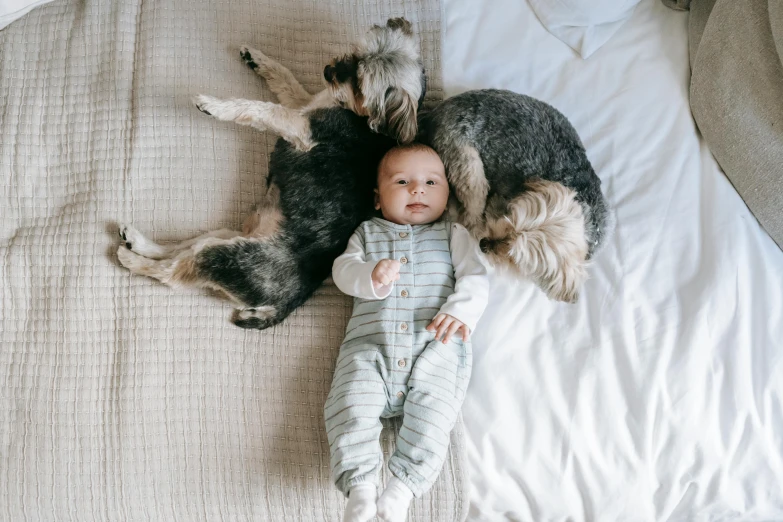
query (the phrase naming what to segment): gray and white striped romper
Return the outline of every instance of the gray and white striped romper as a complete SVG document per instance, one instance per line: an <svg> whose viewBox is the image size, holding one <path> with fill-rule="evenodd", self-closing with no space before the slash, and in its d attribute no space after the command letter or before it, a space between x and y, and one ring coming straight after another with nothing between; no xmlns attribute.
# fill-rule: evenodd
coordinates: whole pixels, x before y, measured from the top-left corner
<svg viewBox="0 0 783 522"><path fill-rule="evenodd" d="M400 277L389 296L381 300L355 299L353 315L347 327L346 336L339 353L331 389L325 405L325 419L331 454L331 474L338 488L346 495L355 484L368 481L376 484L383 461L379 440L381 429L380 417L404 416L396 450L389 461L390 470L418 497L430 488L442 468L450 440L450 434L462 405L471 370L472 354L470 345L457 334L446 345L434 339L435 333L425 329L454 290L455 279L450 250L450 225L444 221L423 225L400 225L376 218L362 224L356 232L363 240L366 260L398 259L401 263Z"/></svg>

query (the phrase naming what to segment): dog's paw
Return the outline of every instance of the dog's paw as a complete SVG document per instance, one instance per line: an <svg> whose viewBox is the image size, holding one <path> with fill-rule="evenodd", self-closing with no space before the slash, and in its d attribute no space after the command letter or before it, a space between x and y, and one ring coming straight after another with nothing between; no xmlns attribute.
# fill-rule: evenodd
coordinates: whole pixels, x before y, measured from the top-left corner
<svg viewBox="0 0 783 522"><path fill-rule="evenodd" d="M273 325L277 322L276 315L276 309L272 306L261 306L257 308L249 308L240 310L236 310L232 322L237 326L242 328L257 329L265 329Z"/></svg>
<svg viewBox="0 0 783 522"><path fill-rule="evenodd" d="M128 240L129 233L129 229L132 229L132 227L126 225L120 224L119 227L118 234L121 240L125 242L125 246L128 250L132 248L132 242Z"/></svg>
<svg viewBox="0 0 783 522"><path fill-rule="evenodd" d="M194 104L198 110L207 115L214 115L210 111L210 107L213 106L217 99L213 97L205 95L197 95L192 98L193 105Z"/></svg>
<svg viewBox="0 0 783 522"><path fill-rule="evenodd" d="M146 241L146 238L134 227L130 225L120 224L119 227L119 237L125 242L125 246L130 250L134 250L134 245L138 245Z"/></svg>
<svg viewBox="0 0 783 522"><path fill-rule="evenodd" d="M155 262L130 250L123 243L118 247L117 256L121 265L136 274L156 276L155 272L151 270Z"/></svg>
<svg viewBox="0 0 783 522"><path fill-rule="evenodd" d="M142 233L133 226L121 224L119 227L119 235L126 248L136 254L151 259L161 259L167 256L169 252L167 248L159 245L153 241L149 239Z"/></svg>
<svg viewBox="0 0 783 522"><path fill-rule="evenodd" d="M240 55L243 60L249 67L255 71L257 71L259 66L257 61L254 55L260 54L263 56L261 52L244 45L240 47Z"/></svg>
<svg viewBox="0 0 783 522"><path fill-rule="evenodd" d="M274 61L270 59L261 51L248 46L242 46L240 49L240 55L244 62L255 72L265 78L267 77L273 68Z"/></svg>
<svg viewBox="0 0 783 522"><path fill-rule="evenodd" d="M136 260L136 255L128 248L123 244L118 247L117 254L118 259L121 265L128 269L132 269Z"/></svg>

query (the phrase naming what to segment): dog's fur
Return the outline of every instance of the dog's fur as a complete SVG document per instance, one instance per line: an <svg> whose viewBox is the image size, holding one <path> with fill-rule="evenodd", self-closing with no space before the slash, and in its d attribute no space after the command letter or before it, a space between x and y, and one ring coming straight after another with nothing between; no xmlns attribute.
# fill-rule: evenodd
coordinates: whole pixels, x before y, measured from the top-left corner
<svg viewBox="0 0 783 522"><path fill-rule="evenodd" d="M449 98L420 118L419 139L433 147L443 159L450 182L459 201L459 219L480 241L481 247L495 263L512 267L537 282L550 298L575 303L587 274L586 265L606 236L609 215L608 207L601 190L601 182L593 170L579 137L564 115L546 103L521 94L500 90L476 90Z"/></svg>
<svg viewBox="0 0 783 522"><path fill-rule="evenodd" d="M402 143L409 143L415 139L417 131L417 114L426 93L425 77L416 42L412 36L411 25L406 19L396 18L387 21L387 28L374 27L352 53L333 61L324 68L324 77L328 84L331 95L340 105L360 115L367 115L370 129L392 136Z"/></svg>
<svg viewBox="0 0 783 522"><path fill-rule="evenodd" d="M238 308L233 321L240 327L263 329L277 324L308 299L330 273L334 259L343 252L354 229L372 214L376 166L386 151L398 141L409 142L415 137L418 106L424 94L423 72L409 22L399 18L389 20L385 26L374 26L352 54L331 64L323 72L329 86L315 97L306 92L287 69L257 50L242 46L239 53L248 65L265 78L282 105L250 100L224 100L198 95L194 100L199 110L214 117L277 133L281 136L270 159L267 198L247 220L242 231L220 230L169 247L152 242L132 226L120 226L120 234L124 242L117 251L120 262L134 273L150 276L174 287L185 285L212 288L232 300Z"/></svg>

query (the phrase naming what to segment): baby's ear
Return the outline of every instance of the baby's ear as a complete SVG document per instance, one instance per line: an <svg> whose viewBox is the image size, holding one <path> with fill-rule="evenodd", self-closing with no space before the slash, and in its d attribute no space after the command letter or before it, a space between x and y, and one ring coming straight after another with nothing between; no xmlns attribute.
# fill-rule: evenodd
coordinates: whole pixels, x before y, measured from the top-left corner
<svg viewBox="0 0 783 522"><path fill-rule="evenodd" d="M380 208L380 204L379 193L378 188L374 189L374 198L375 202L374 205L375 210L379 210Z"/></svg>

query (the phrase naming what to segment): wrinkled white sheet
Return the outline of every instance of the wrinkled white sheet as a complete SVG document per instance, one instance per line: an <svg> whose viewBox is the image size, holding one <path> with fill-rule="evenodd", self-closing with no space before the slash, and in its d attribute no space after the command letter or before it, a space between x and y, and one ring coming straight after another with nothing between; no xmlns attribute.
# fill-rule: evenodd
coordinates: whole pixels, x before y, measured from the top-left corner
<svg viewBox="0 0 783 522"><path fill-rule="evenodd" d="M506 88L543 99L566 113L580 134L616 213L616 233L593 263L590 279L577 306L550 302L534 286L499 277L494 283L490 306L473 337L475 356L472 384L464 408L472 486L469 520L689 520L783 520L783 254L763 231L720 170L698 134L688 106L687 14L667 9L656 0L643 0L630 20L596 53L585 61L545 30L523 0L445 0L444 79L447 95L482 87Z"/></svg>

